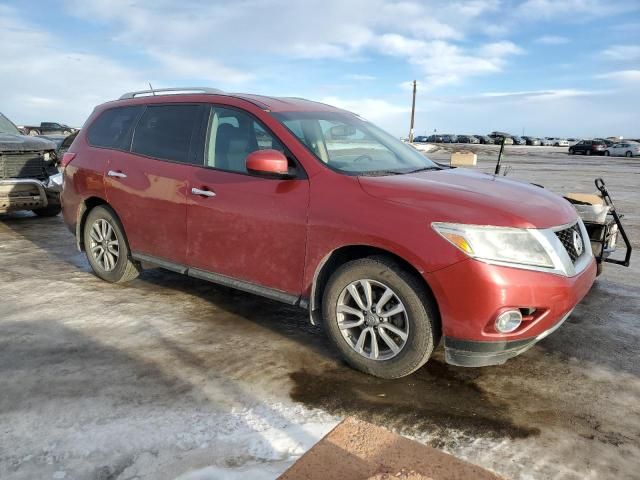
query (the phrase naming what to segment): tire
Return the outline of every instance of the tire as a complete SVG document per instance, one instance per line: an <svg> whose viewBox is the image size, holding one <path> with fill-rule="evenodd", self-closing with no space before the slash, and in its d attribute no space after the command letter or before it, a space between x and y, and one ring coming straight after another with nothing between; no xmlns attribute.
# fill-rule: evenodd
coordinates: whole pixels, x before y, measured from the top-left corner
<svg viewBox="0 0 640 480"><path fill-rule="evenodd" d="M607 150L604 151L604 156L610 156L610 152Z"/></svg>
<svg viewBox="0 0 640 480"><path fill-rule="evenodd" d="M55 204L53 205L49 205L46 207L32 210L33 213L40 217L50 217L57 216L61 211L61 204Z"/></svg>
<svg viewBox="0 0 640 480"><path fill-rule="evenodd" d="M625 154L625 156L629 158L633 157L633 153L631 151L627 151Z"/></svg>
<svg viewBox="0 0 640 480"><path fill-rule="evenodd" d="M600 262L596 264L598 265L597 266L596 277L599 277L603 272L603 264L604 263Z"/></svg>
<svg viewBox="0 0 640 480"><path fill-rule="evenodd" d="M420 279L395 262L383 256L376 256L350 261L338 268L331 276L324 291L322 306L325 329L331 342L350 366L367 374L386 379L399 378L411 374L427 362L440 338L440 326L436 305ZM367 316L356 317L350 313L338 313L338 308L350 308L360 315L360 311L352 306L357 305L349 289L353 285L359 285L360 299L365 301L363 284L359 281L367 282L371 285L373 305ZM383 313L401 308L403 312L391 316L374 325L377 303L383 296L380 292L386 292L385 288L391 290L393 295L382 305ZM339 314L344 321L366 322L354 328L341 330L339 326ZM363 354L356 351L357 341L365 330L369 331L365 336ZM399 351L393 352L383 335L393 342ZM373 347L372 336L376 337L377 352ZM397 331L404 334L405 338L395 335ZM352 304L351 308L345 303L347 298ZM379 359L370 358L379 352ZM395 331L389 330L393 326Z"/></svg>
<svg viewBox="0 0 640 480"><path fill-rule="evenodd" d="M109 206L101 205L94 208L89 212L85 221L83 232L83 241L88 261L96 275L103 280L113 283L125 283L134 279L139 275L140 267L131 260L127 239L120 221L114 211ZM107 256L104 252L108 240L117 241L117 245L110 245ZM103 222L110 226L112 231L102 230ZM103 256L98 255L101 248L103 252ZM97 247L95 254L92 245Z"/></svg>
<svg viewBox="0 0 640 480"><path fill-rule="evenodd" d="M587 150L589 149L585 150L584 155L590 156L591 154L591 150Z"/></svg>
<svg viewBox="0 0 640 480"><path fill-rule="evenodd" d="M574 155L575 153L574 149L573 148L569 148L568 152L570 155Z"/></svg>

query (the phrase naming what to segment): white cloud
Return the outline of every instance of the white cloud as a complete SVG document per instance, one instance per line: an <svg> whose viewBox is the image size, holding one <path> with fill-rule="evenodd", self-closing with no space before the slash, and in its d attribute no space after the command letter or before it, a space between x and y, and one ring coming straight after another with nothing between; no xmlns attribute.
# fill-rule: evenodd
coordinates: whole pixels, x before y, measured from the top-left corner
<svg viewBox="0 0 640 480"><path fill-rule="evenodd" d="M488 92L480 94L479 97L484 98L499 98L511 100L540 101L565 99L567 98L584 97L611 93L607 91L581 90L577 89L557 89L555 90L540 90L524 91L502 92Z"/></svg>
<svg viewBox="0 0 640 480"><path fill-rule="evenodd" d="M640 45L614 45L604 50L602 53L605 57L611 60L630 61L640 60Z"/></svg>
<svg viewBox="0 0 640 480"><path fill-rule="evenodd" d="M348 74L344 77L350 80L359 81L372 81L376 80L377 77L371 75L359 74Z"/></svg>
<svg viewBox="0 0 640 480"><path fill-rule="evenodd" d="M510 56L524 53L522 49L511 42L498 42L482 45L475 51L467 51L454 44L442 41L434 41L429 43L422 57L411 58L410 62L418 66L426 76L426 88L435 88L440 86L460 83L464 78L501 72Z"/></svg>
<svg viewBox="0 0 640 480"><path fill-rule="evenodd" d="M1 101L3 112L18 124L43 121L59 121L79 126L97 104L116 98L125 91L144 86L145 79L136 72L108 58L97 55L61 48L58 39L25 21L10 7L0 5L0 78L2 78Z"/></svg>
<svg viewBox="0 0 640 480"><path fill-rule="evenodd" d="M519 5L518 10L520 14L529 15L535 15L535 18L560 19L579 20L590 17L606 16L639 9L636 0L618 0L616 3L609 0L528 0Z"/></svg>
<svg viewBox="0 0 640 480"><path fill-rule="evenodd" d="M353 112L371 121L385 119L410 112L410 102L406 105L400 105L394 104L382 99L370 98L346 99L333 96L323 98L319 101Z"/></svg>
<svg viewBox="0 0 640 480"><path fill-rule="evenodd" d="M547 45L559 45L566 44L570 42L569 38L563 36L551 35L548 35L539 37L534 41L537 43Z"/></svg>
<svg viewBox="0 0 640 480"><path fill-rule="evenodd" d="M619 82L632 84L637 87L640 85L640 70L623 70L619 71L615 71L603 74L597 75L596 78L619 81Z"/></svg>

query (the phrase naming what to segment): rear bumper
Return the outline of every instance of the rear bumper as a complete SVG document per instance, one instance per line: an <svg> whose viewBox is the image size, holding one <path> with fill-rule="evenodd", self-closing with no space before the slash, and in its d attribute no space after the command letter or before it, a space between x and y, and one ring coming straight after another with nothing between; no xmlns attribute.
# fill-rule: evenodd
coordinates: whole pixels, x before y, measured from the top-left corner
<svg viewBox="0 0 640 480"><path fill-rule="evenodd" d="M62 189L62 179L61 174L57 174L50 177L45 181L34 179L6 179L0 180L0 213L4 213L14 211L39 209L44 208L50 205L55 205L60 203L60 193Z"/></svg>
<svg viewBox="0 0 640 480"><path fill-rule="evenodd" d="M449 337L444 337L445 355L446 362L452 365L467 367L479 367L503 364L509 359L521 354L532 347L538 342L558 329L570 315L571 311L552 327L533 338L508 341L498 341L492 342L461 340Z"/></svg>

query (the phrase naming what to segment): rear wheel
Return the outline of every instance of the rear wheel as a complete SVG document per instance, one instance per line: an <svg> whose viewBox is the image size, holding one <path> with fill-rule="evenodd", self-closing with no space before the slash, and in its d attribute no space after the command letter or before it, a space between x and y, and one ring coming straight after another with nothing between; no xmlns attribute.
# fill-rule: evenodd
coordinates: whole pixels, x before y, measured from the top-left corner
<svg viewBox="0 0 640 480"><path fill-rule="evenodd" d="M573 148L569 148L568 152L570 155L574 155L575 153L574 149Z"/></svg>
<svg viewBox="0 0 640 480"><path fill-rule="evenodd" d="M435 305L419 279L394 262L384 257L370 257L348 262L335 271L325 288L322 305L326 331L333 344L341 353L349 365L363 372L382 378L399 378L410 374L426 363L439 339L439 326Z"/></svg>
<svg viewBox="0 0 640 480"><path fill-rule="evenodd" d="M588 156L591 155L591 150L587 149L584 154Z"/></svg>
<svg viewBox="0 0 640 480"><path fill-rule="evenodd" d="M630 151L627 151L625 155L627 157L632 157L633 155L634 154Z"/></svg>
<svg viewBox="0 0 640 480"><path fill-rule="evenodd" d="M604 153L605 156L610 156L610 152L607 150L605 150Z"/></svg>
<svg viewBox="0 0 640 480"><path fill-rule="evenodd" d="M124 283L134 279L138 276L140 269L130 258L130 254L124 230L119 220L111 208L104 206L97 206L89 212L84 226L83 239L87 258L95 274L102 279L114 283Z"/></svg>

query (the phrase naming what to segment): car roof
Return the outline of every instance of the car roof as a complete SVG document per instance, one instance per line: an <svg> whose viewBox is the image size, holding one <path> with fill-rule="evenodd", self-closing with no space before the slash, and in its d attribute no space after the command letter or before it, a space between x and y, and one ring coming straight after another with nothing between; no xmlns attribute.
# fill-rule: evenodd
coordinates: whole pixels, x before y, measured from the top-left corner
<svg viewBox="0 0 640 480"><path fill-rule="evenodd" d="M253 104L264 110L272 112L328 111L339 112L347 112L346 110L323 103L297 97L281 97L242 93L230 93L206 87L186 87L184 88L174 88L147 90L125 93L119 99L106 103L111 104L128 104L171 103L184 101L193 102L213 103L221 97L241 99Z"/></svg>

